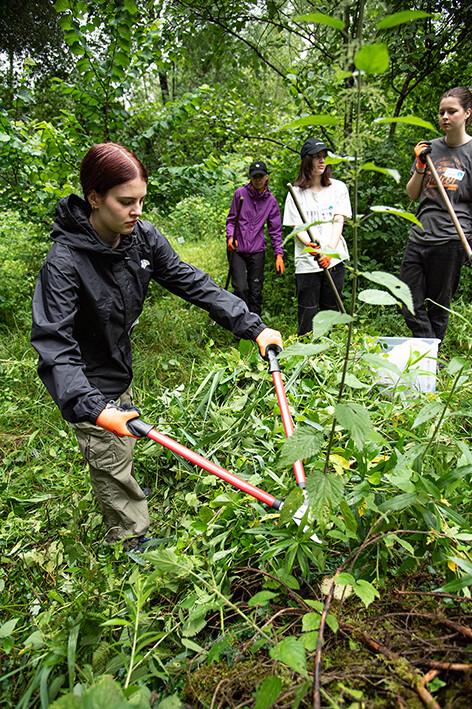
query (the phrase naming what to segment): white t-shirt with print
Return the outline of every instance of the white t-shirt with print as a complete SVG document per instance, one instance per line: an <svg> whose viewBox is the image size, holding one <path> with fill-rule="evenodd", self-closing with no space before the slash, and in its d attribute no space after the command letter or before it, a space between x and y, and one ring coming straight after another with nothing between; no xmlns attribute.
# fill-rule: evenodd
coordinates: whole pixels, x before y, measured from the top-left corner
<svg viewBox="0 0 472 709"><path fill-rule="evenodd" d="M322 222L310 228L313 239L317 240L322 248L328 246L332 234L333 218L337 215L341 215L347 218L352 218L352 210L348 191L344 182L331 178L331 184L315 194L309 189L294 188L307 223ZM294 239L295 251L295 273L309 273L323 270L309 253L302 253L306 247L296 235ZM296 226L302 223L298 210L290 193L286 197L283 224L287 226ZM349 253L343 236L342 235L335 250L342 255L342 258L332 258L330 268L344 260L349 259ZM308 236L306 231L300 234Z"/></svg>

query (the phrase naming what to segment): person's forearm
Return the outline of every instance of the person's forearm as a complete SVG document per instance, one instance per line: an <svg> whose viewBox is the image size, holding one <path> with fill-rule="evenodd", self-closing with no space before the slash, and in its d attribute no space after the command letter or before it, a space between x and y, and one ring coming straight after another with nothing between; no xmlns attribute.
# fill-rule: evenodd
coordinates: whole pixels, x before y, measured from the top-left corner
<svg viewBox="0 0 472 709"><path fill-rule="evenodd" d="M335 215L333 220L330 240L328 245L331 249L335 250L341 237L343 229L344 223L344 217L341 215Z"/></svg>
<svg viewBox="0 0 472 709"><path fill-rule="evenodd" d="M420 172L416 169L406 186L406 191L409 197L412 201L416 201L420 195L423 181L424 177L424 172Z"/></svg>

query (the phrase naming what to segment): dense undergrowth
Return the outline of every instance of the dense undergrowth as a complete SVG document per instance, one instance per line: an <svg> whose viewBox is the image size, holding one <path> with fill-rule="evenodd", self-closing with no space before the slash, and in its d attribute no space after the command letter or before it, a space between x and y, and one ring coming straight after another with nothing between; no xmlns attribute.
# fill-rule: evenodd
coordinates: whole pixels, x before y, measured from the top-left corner
<svg viewBox="0 0 472 709"><path fill-rule="evenodd" d="M364 305L356 317L346 385L339 402L339 385L345 350L346 326L320 328L313 346L297 344L293 277L289 255L286 276L278 280L268 252L264 320L282 331L288 348L281 363L296 433L287 443L271 376L251 343L240 342L208 320L208 315L154 286L135 334L135 394L144 416L160 430L280 499L297 497L291 462L303 457L313 519L306 533L291 520L288 501L282 515L145 439L136 446L136 469L141 485L150 487L151 535L162 542L157 550L133 558L102 544L103 528L76 442L37 377L35 356L28 343L28 301L36 262L32 259L15 289L1 291L6 313L0 340L0 441L2 456L0 541L2 617L0 625L1 707L161 707L308 707L411 707L424 706L469 708L472 692L469 663L471 638L470 607L472 512L470 421L471 374L468 353L472 342L466 304L458 297L443 353L447 365L439 373L436 392L412 395L401 379L393 390L380 385L378 335L407 336L401 317L391 309ZM224 284L226 268L223 240L180 241L171 233L178 252ZM26 229L27 242L38 260L45 245ZM327 461L326 454L335 411L337 420ZM471 280L468 269L463 278L463 293ZM323 543L309 539L314 531Z"/></svg>

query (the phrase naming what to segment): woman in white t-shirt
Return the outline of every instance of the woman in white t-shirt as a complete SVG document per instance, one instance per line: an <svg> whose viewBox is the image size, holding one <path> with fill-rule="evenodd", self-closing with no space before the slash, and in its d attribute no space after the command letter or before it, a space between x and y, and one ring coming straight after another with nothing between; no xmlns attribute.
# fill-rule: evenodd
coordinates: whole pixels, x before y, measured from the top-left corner
<svg viewBox="0 0 472 709"><path fill-rule="evenodd" d="M304 216L309 224L316 222L310 229L312 239L307 231L300 232L294 239L295 249L295 267L298 307L298 335L304 335L312 330L312 320L319 310L338 310L337 300L330 284L324 272L328 268L339 294L341 295L345 276L345 269L343 261L349 258L348 250L342 234L344 221L352 216L352 212L348 190L344 183L331 177L332 173L332 165L325 165L328 148L320 139L307 139L301 149L301 162L298 177L293 185ZM283 224L289 226L298 226L303 223L290 193L286 197ZM335 251L340 257L319 254L318 249ZM313 251L302 253L307 246L313 247Z"/></svg>

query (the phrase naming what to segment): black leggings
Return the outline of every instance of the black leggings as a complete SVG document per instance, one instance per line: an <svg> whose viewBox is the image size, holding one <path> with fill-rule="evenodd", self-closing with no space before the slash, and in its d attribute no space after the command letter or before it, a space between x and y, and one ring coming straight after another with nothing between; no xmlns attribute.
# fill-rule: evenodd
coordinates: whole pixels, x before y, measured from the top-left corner
<svg viewBox="0 0 472 709"><path fill-rule="evenodd" d="M262 300L262 293L264 278L265 251L254 253L245 253L235 252L233 256L231 277L233 289L235 294L246 302L249 310L261 316Z"/></svg>

